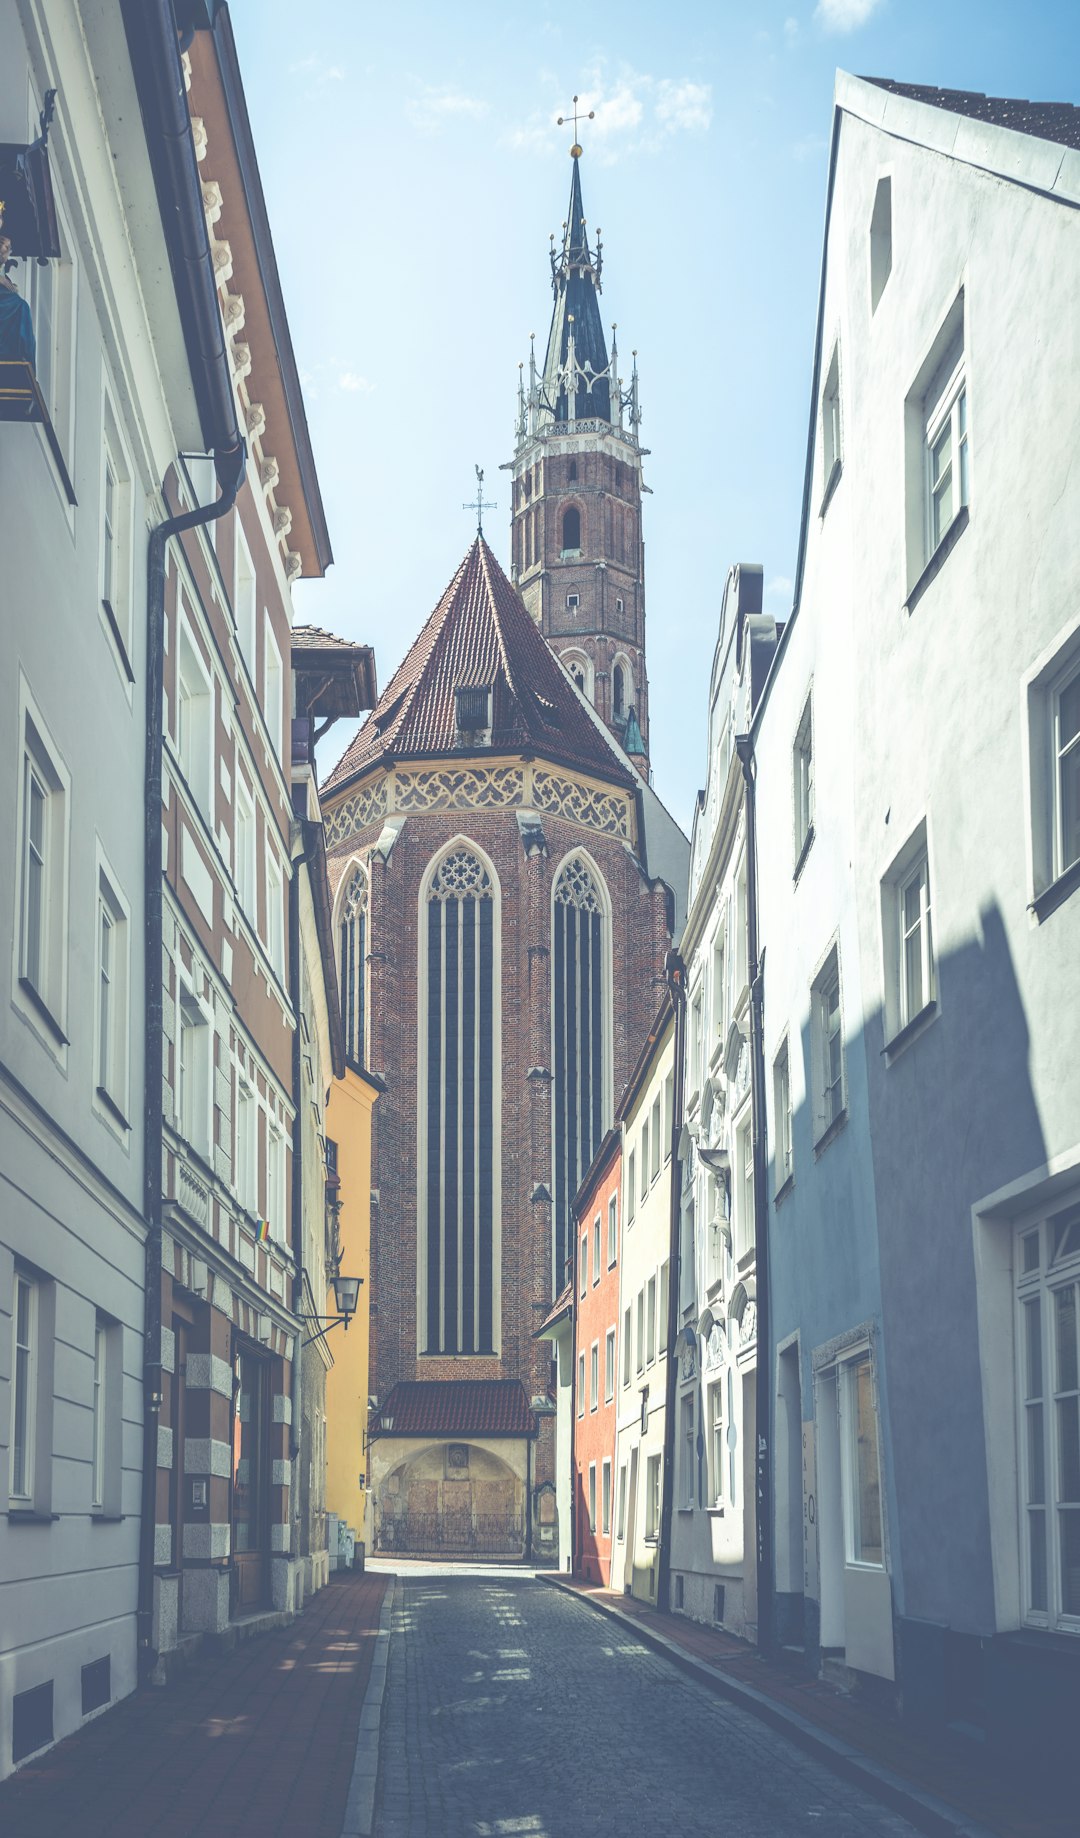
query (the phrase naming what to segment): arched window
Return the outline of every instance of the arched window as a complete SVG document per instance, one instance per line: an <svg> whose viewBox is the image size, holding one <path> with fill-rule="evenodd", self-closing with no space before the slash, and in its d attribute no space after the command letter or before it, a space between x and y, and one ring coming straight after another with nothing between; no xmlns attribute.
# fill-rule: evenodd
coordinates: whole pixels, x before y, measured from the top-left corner
<svg viewBox="0 0 1080 1838"><path fill-rule="evenodd" d="M562 547L563 551L572 550L580 550L581 544L581 512L576 506L570 506L563 512L562 527Z"/></svg>
<svg viewBox="0 0 1080 1838"><path fill-rule="evenodd" d="M569 463L568 474L568 480L571 482L576 482L578 478L577 461L572 459Z"/></svg>
<svg viewBox="0 0 1080 1838"><path fill-rule="evenodd" d="M554 1291L557 1295L565 1283L573 1199L601 1141L607 1109L605 1086L605 1031L610 1000L607 985L607 910L598 880L582 855L570 856L559 874L554 891L552 969L553 1058L552 1077L554 1182Z"/></svg>
<svg viewBox="0 0 1080 1838"><path fill-rule="evenodd" d="M347 883L340 910L339 935L339 980L346 1053L349 1059L360 1066L366 1064L366 985L368 882L364 869L358 865L354 869Z"/></svg>
<svg viewBox="0 0 1080 1838"><path fill-rule="evenodd" d="M615 664L613 672L613 712L615 717L620 719L624 717L626 711L625 678L625 672L622 664Z"/></svg>
<svg viewBox="0 0 1080 1838"><path fill-rule="evenodd" d="M496 886L486 866L468 847L456 846L440 860L425 894L426 920L422 917L422 1049L426 1049L424 1079L420 1090L422 1343L427 1353L469 1354L494 1352L496 1157L494 1094L499 1076L499 998L496 971Z"/></svg>

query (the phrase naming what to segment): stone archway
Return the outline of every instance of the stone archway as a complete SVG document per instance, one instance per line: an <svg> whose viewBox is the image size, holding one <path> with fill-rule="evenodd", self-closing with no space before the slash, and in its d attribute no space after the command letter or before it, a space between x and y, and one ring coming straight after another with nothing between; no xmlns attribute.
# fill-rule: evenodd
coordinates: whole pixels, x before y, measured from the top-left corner
<svg viewBox="0 0 1080 1838"><path fill-rule="evenodd" d="M387 1473L375 1499L374 1541L376 1553L416 1556L522 1558L526 1550L524 1448L521 1444L521 1474L511 1458L519 1452L516 1445L508 1445L509 1460L477 1443L466 1441L431 1443L410 1454Z"/></svg>

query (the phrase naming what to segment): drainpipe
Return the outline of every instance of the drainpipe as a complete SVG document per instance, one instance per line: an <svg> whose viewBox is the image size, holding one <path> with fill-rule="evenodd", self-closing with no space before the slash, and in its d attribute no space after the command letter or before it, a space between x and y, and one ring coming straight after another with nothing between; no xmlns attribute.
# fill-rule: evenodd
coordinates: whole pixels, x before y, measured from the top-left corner
<svg viewBox="0 0 1080 1838"><path fill-rule="evenodd" d="M660 1535L657 1592L657 1607L662 1613L670 1610L671 1535L674 1487L675 1414L677 1375L676 1344L679 1328L681 1213L681 1168L678 1151L682 1127L684 1094L685 986L685 966L680 955L672 949L665 964L668 987L674 1010L674 1086L672 1112L670 1213L669 1218L669 1282L665 1384L665 1413Z"/></svg>
<svg viewBox="0 0 1080 1838"><path fill-rule="evenodd" d="M290 1516L297 1526L298 1541L302 1542L303 1532L300 1525L301 1497L298 1466L301 1452L302 1352L304 1300L303 1193L303 1145L304 1105L302 1100L301 985L300 945L300 872L309 862L306 838L300 853L290 856L293 872L290 884L288 932L288 992L295 1020L292 1044L292 1090L295 1108L292 1132L291 1235L295 1271L293 1283L293 1311L298 1323L294 1346L290 1446L292 1485L290 1492Z"/></svg>
<svg viewBox="0 0 1080 1838"><path fill-rule="evenodd" d="M758 917L756 805L756 764L751 735L735 735L735 748L742 770L745 789L747 845L747 946L750 987L751 1109L755 1238L756 1315L756 1498L758 1645L766 1656L775 1650L775 1592L772 1459L772 1417L769 1212L767 1186L764 1033L763 1029L764 953L759 954Z"/></svg>
<svg viewBox="0 0 1080 1838"><path fill-rule="evenodd" d="M577 1505L576 1458L577 1385L578 1353L577 1349L578 1315L577 1301L579 1277L578 1221L575 1209L571 1207L572 1250L570 1259L571 1277L570 1343L571 1371L569 1478L570 1519L569 1532L570 1551L568 1570L573 1575L576 1567L578 1510Z"/></svg>

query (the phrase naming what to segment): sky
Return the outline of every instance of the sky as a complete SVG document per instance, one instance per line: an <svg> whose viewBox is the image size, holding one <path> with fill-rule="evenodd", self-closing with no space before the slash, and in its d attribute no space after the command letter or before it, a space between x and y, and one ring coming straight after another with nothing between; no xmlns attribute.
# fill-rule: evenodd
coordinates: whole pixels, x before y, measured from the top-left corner
<svg viewBox="0 0 1080 1838"><path fill-rule="evenodd" d="M475 464L485 467L485 535L509 572L509 476L518 371L534 331L542 355L551 309L547 238L567 213L571 132L556 124L576 92L595 118L581 125L586 220L604 232L604 322L617 322L621 360L637 349L644 419L647 654L654 786L687 832L705 768L707 686L726 572L737 561L763 565L767 609L783 618L790 608L804 459L835 69L1011 96L1080 103L1080 3L1067 0L665 0L471 0L467 7L417 0L232 0L230 6L335 560L324 581L297 584L294 616L374 646L380 686L385 686L458 566L474 533ZM326 772L350 737L336 727L319 759Z"/></svg>

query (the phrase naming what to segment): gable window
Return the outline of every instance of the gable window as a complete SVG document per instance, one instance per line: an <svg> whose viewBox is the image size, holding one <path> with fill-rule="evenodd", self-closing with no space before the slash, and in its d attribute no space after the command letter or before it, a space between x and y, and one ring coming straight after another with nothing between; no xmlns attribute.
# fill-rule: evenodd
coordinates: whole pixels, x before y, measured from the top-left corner
<svg viewBox="0 0 1080 1838"><path fill-rule="evenodd" d="M823 453L823 510L839 475L842 461L842 432L841 425L839 344L833 348L822 394L821 408Z"/></svg>
<svg viewBox="0 0 1080 1838"><path fill-rule="evenodd" d="M617 1256L617 1196L613 1193L608 1199L607 1220L607 1261L609 1269L615 1264Z"/></svg>
<svg viewBox="0 0 1080 1838"><path fill-rule="evenodd" d="M844 1107L844 1073L838 949L833 947L811 989L811 1040L814 1064L815 1143L819 1141L839 1119Z"/></svg>
<svg viewBox="0 0 1080 1838"><path fill-rule="evenodd" d="M789 1049L786 1038L776 1057L773 1070L774 1090L774 1124L776 1144L776 1157L774 1174L775 1188L778 1194L793 1174L792 1124Z"/></svg>
<svg viewBox="0 0 1080 1838"><path fill-rule="evenodd" d="M937 999L933 942L926 824L922 823L902 850L882 884L881 895L886 982L885 1023L888 1038L893 1039Z"/></svg>
<svg viewBox="0 0 1080 1838"><path fill-rule="evenodd" d="M366 1064L366 1003L368 884L364 868L357 866L350 877L342 903L339 933L339 972L341 991L342 1018L347 1056L357 1065Z"/></svg>
<svg viewBox="0 0 1080 1838"><path fill-rule="evenodd" d="M793 748L793 792L796 866L800 866L804 855L812 837L814 813L814 775L812 701L808 695L799 724Z"/></svg>
<svg viewBox="0 0 1080 1838"><path fill-rule="evenodd" d="M66 773L46 739L44 728L24 704L19 815L17 970L20 987L36 1019L43 1021L56 1044L66 1044L61 1025L65 1003L65 956L69 791Z"/></svg>
<svg viewBox="0 0 1080 1838"><path fill-rule="evenodd" d="M870 227L870 278L872 315L876 311L891 272L892 254L891 178L885 175L877 183Z"/></svg>
<svg viewBox="0 0 1080 1838"><path fill-rule="evenodd" d="M604 1016L610 1011L607 912L598 878L582 856L571 856L556 879L553 903L552 995L553 1053L552 1103L555 1174L554 1247L555 1288L567 1257L570 1206L602 1139L607 1108Z"/></svg>
<svg viewBox="0 0 1080 1838"><path fill-rule="evenodd" d="M1080 1628L1080 1304L1080 1207L1074 1203L1041 1223L1018 1230L1015 1257L1017 1309L1017 1406L1022 1459L1020 1465L1023 1589L1023 1619L1029 1624L1076 1633Z"/></svg>
<svg viewBox="0 0 1080 1838"><path fill-rule="evenodd" d="M422 1322L422 1346L427 1353L491 1353L495 1351L496 1229L499 1176L494 1118L494 1095L500 1081L499 1042L501 1025L497 968L496 885L487 867L468 847L454 846L439 860L421 905L424 1070L420 1111ZM556 1270L560 1287L571 1245L567 1234Z"/></svg>
<svg viewBox="0 0 1080 1838"><path fill-rule="evenodd" d="M577 506L568 506L563 513L562 522L562 559L568 559L581 553L581 513Z"/></svg>
<svg viewBox="0 0 1080 1838"><path fill-rule="evenodd" d="M115 1121L127 1129L126 1112L128 1100L128 920L125 904L102 867L99 871L97 918L97 1097Z"/></svg>

